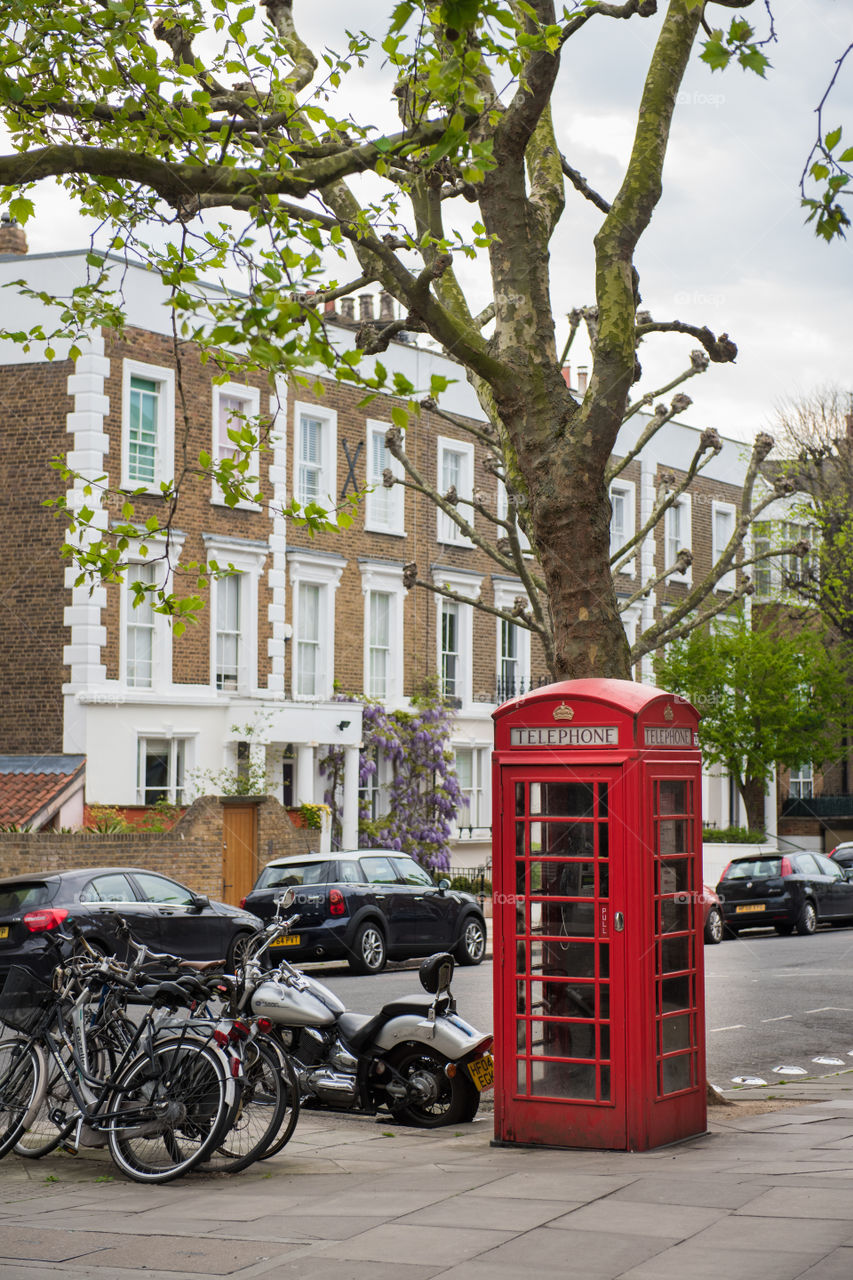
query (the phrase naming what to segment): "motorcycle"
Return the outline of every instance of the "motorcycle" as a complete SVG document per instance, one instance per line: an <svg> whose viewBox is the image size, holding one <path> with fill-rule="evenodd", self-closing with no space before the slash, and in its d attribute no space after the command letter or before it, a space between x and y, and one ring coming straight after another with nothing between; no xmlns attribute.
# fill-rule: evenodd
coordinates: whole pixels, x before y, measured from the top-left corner
<svg viewBox="0 0 853 1280"><path fill-rule="evenodd" d="M300 916L279 917L295 900L291 888L280 898L277 914L249 949L243 976L247 1000L253 1014L268 1020L294 1065L303 1105L374 1114L384 1105L397 1121L426 1129L473 1120L478 1110L482 1092L494 1085L493 1036L483 1034L459 1016L450 987L455 965L450 953L438 953L421 962L419 974L423 992L392 1000L373 1016L348 1011L336 995L323 984L282 959L274 970L265 971L262 962L275 939L290 933Z"/></svg>

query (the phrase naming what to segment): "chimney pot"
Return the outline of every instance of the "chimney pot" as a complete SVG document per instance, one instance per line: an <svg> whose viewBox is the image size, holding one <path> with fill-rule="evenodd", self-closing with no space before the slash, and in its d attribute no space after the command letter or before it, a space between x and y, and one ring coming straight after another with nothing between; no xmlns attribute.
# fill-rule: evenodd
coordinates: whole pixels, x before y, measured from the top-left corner
<svg viewBox="0 0 853 1280"><path fill-rule="evenodd" d="M585 394L588 386L588 368L585 366L579 366L577 371L578 389L581 394Z"/></svg>
<svg viewBox="0 0 853 1280"><path fill-rule="evenodd" d="M336 299L330 299L325 302L324 307L324 311L326 315L332 315L336 314Z"/></svg>
<svg viewBox="0 0 853 1280"><path fill-rule="evenodd" d="M7 211L0 215L0 255L26 255L28 251L27 239L23 229L18 225L17 221L11 218Z"/></svg>
<svg viewBox="0 0 853 1280"><path fill-rule="evenodd" d="M571 364L566 364L561 371L562 377L567 387L571 390Z"/></svg>
<svg viewBox="0 0 853 1280"><path fill-rule="evenodd" d="M386 291L384 290L379 293L379 319L386 322L392 322L394 319L394 302L393 297Z"/></svg>
<svg viewBox="0 0 853 1280"><path fill-rule="evenodd" d="M341 299L340 306L340 311L342 319L346 322L353 323L355 319L355 300L350 297Z"/></svg>
<svg viewBox="0 0 853 1280"><path fill-rule="evenodd" d="M374 316L374 302L373 295L369 293L359 294L359 313L361 322L368 322L373 320Z"/></svg>

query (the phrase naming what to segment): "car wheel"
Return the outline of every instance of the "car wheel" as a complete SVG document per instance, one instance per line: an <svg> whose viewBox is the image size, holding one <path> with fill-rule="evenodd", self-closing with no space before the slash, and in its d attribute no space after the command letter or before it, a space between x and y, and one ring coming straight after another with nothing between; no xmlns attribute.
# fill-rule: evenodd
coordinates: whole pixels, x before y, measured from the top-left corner
<svg viewBox="0 0 853 1280"><path fill-rule="evenodd" d="M805 901L801 907L796 922L796 929L799 934L804 936L814 934L818 921L817 914L814 905L811 901Z"/></svg>
<svg viewBox="0 0 853 1280"><path fill-rule="evenodd" d="M361 925L356 933L348 960L348 964L353 971L360 974L378 974L385 966L387 959L386 942L380 926L372 920Z"/></svg>
<svg viewBox="0 0 853 1280"><path fill-rule="evenodd" d="M251 932L241 931L232 938L227 951L227 966L229 973L234 973L237 968L242 968L248 958L250 947L249 945L254 936Z"/></svg>
<svg viewBox="0 0 853 1280"><path fill-rule="evenodd" d="M479 965L484 958L486 946L486 931L481 921L474 917L468 917L463 923L463 931L454 953L457 960L463 965Z"/></svg>
<svg viewBox="0 0 853 1280"><path fill-rule="evenodd" d="M704 927L704 938L706 943L711 944L720 944L724 935L724 928L722 916L717 908L712 907L709 911Z"/></svg>
<svg viewBox="0 0 853 1280"><path fill-rule="evenodd" d="M782 936L789 936L793 934L794 928L793 924L783 923L785 924L776 924L774 927L777 933Z"/></svg>

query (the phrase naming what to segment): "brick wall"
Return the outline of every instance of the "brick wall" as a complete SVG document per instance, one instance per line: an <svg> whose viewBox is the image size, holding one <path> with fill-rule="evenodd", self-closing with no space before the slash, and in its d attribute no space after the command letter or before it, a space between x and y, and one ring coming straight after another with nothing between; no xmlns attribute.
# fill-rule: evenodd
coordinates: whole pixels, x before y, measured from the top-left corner
<svg viewBox="0 0 853 1280"><path fill-rule="evenodd" d="M51 872L84 867L116 866L139 867L176 878L195 891L219 899L222 894L222 802L218 797L205 796L197 799L172 829L162 833L107 834L91 833L0 833L0 876ZM317 847L317 833L294 827L285 809L273 797L258 802L258 858L260 866L275 857L290 853L301 854Z"/></svg>
<svg viewBox="0 0 853 1280"><path fill-rule="evenodd" d="M65 493L65 483L50 466L50 458L66 453L68 442L64 418L73 406L66 390L70 362L0 366L0 523L4 552L3 586L0 603L0 752L61 752L63 747L63 711L61 687L68 674L62 662L63 646L70 639L62 620L66 602L60 549L64 539L64 523L42 504L46 498Z"/></svg>

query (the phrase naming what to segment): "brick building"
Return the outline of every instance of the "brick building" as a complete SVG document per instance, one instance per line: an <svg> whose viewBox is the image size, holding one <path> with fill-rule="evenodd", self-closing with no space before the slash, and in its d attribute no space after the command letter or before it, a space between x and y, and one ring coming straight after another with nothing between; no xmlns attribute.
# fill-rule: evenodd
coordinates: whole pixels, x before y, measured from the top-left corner
<svg viewBox="0 0 853 1280"><path fill-rule="evenodd" d="M343 844L356 844L360 708L335 700L335 690L376 696L391 707L403 706L425 677L437 673L457 707L452 746L468 804L460 815L455 864L478 865L489 852L491 712L498 701L547 677L541 654L525 632L471 607L403 586L403 565L411 561L464 596L503 605L522 595L521 581L493 572L495 565L425 498L378 482L391 460L384 439L396 400L385 395L359 409L360 392L328 380L295 386L254 376L220 386L189 343L176 361L166 292L156 275L116 260L113 271L121 275L127 327L120 337L106 330L90 331L72 360L69 342L56 340L51 361L42 344L0 346L2 533L6 554L0 670L0 752L85 755L87 802L117 805L192 801L223 771L254 765L266 771L269 792L286 804L320 801L325 787L317 765L330 743L344 747ZM262 503L227 507L208 479L188 483L172 538L183 564L232 563L238 572L211 585L200 622L175 639L166 618L130 604L130 585L75 585L75 573L61 560L64 524L41 504L64 483L49 461L56 456L92 482L107 474L111 487L151 491L135 501L139 523L158 508L157 486L186 457L227 448L226 425L238 413L270 415L269 445L257 462ZM619 595L629 598L684 546L692 549L695 567L634 603L624 617L631 638L676 600L732 532L748 449L727 439L719 453L617 576ZM698 431L670 421L612 484L614 548L646 523L662 468L684 474L698 442ZM407 431L407 450L443 490L449 477L463 500L478 490L499 496L470 435L427 411ZM27 255L21 232L7 227L0 245L0 285L25 276L30 289L65 293L86 278L86 253ZM441 399L443 413L482 422L481 409L457 366L432 350L395 340L381 360L425 388L433 372L455 380ZM350 531L313 537L281 514L292 498L337 501L356 490L364 496ZM708 778L705 816L722 826L739 819L739 807L725 779ZM69 505L94 508L96 526L107 530L121 512L76 478L65 493ZM21 328L51 322L42 303L20 294L14 304ZM164 568L156 555L145 562L132 544L128 577L150 584ZM633 449L647 421L636 414L619 441ZM177 591L196 591L193 573L177 579ZM346 329L351 315L344 303L334 323ZM363 297L362 320L376 301Z"/></svg>

